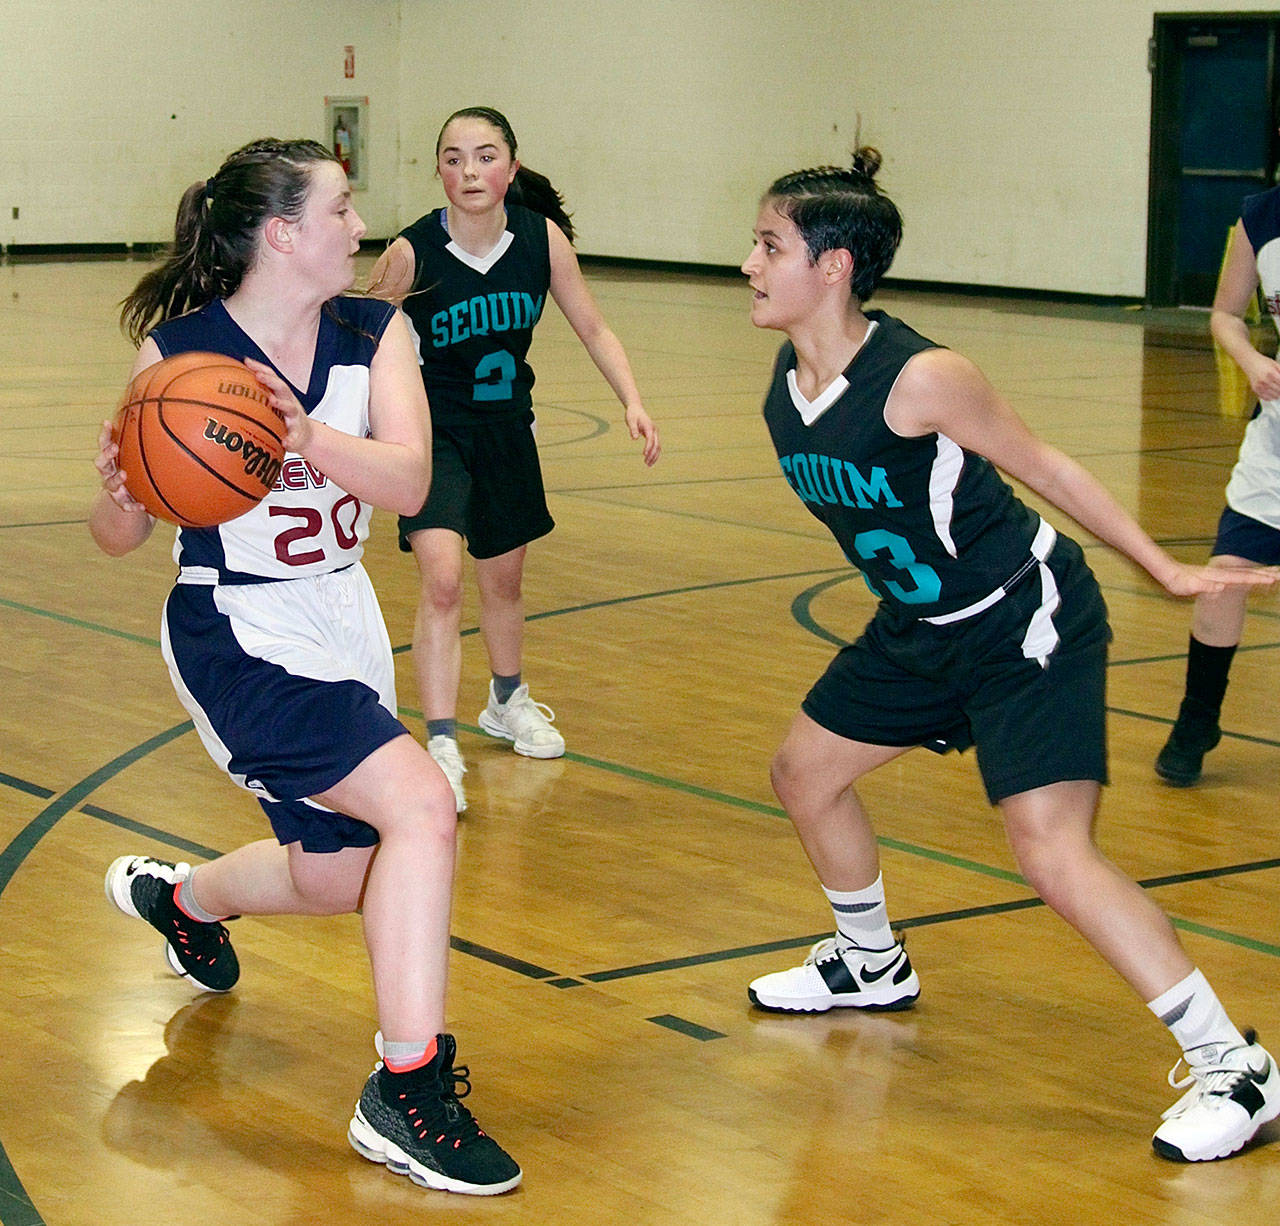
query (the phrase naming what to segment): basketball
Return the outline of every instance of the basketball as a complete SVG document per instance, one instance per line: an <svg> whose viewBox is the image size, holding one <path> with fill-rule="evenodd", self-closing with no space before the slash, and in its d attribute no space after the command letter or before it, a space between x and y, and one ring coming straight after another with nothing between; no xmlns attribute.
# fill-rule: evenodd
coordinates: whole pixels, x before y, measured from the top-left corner
<svg viewBox="0 0 1280 1226"><path fill-rule="evenodd" d="M209 527L231 520L255 507L274 485L284 456L284 423L270 404L268 391L242 362L216 353L188 352L165 359L141 372L130 385L115 423L115 437L119 446L118 465L124 473L127 492L153 515L184 527Z"/></svg>

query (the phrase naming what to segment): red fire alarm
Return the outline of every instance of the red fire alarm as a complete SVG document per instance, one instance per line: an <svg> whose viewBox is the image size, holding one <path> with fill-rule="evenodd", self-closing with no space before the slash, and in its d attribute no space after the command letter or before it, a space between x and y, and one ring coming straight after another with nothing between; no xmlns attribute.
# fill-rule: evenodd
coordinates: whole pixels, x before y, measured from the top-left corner
<svg viewBox="0 0 1280 1226"><path fill-rule="evenodd" d="M353 45L348 45L344 47L344 77L352 80L355 76L355 49Z"/></svg>

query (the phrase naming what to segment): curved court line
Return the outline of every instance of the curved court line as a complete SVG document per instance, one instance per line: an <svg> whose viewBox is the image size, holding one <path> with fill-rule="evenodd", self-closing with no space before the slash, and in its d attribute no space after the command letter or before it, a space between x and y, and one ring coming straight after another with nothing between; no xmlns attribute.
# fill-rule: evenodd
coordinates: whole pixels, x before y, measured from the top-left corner
<svg viewBox="0 0 1280 1226"><path fill-rule="evenodd" d="M806 578L816 574L829 574L833 568L824 568L820 570L809 570L718 581L640 593L620 597L608 598L576 605L526 614L525 622L545 619L614 606L673 596L797 578ZM479 633L479 625L465 628L459 632L462 637L472 636ZM401 654L412 649L412 642L393 647L393 654Z"/></svg>
<svg viewBox="0 0 1280 1226"><path fill-rule="evenodd" d="M194 729L191 721L184 721L116 757L55 798L10 843L0 856L0 894L42 837L64 816L110 778L146 755ZM567 759L637 781L754 812L781 817L786 813L778 807L581 754L567 753ZM15 1171L0 1140L0 1226L45 1226ZM878 841L883 847L1011 883L1026 884L1017 873L880 835ZM750 947L612 971L596 972L580 977L588 982L709 962L759 951L761 947ZM1182 931L1235 945L1280 958L1280 947L1190 921L1171 920ZM1252 866L1244 866L1157 879L1144 883L1148 888L1198 877L1276 866L1274 861ZM499 963L537 980L549 979L555 973L503 955ZM1020 909L1045 905L1036 897L994 906L996 910ZM456 937L450 944L464 953L474 951ZM992 910L991 906L970 909L975 916ZM937 917L925 917L907 922L917 926ZM795 938L777 944L779 948L795 946ZM811 591L842 581L845 575Z"/></svg>
<svg viewBox="0 0 1280 1226"><path fill-rule="evenodd" d="M596 428L589 433L569 438L556 440L538 439L539 449L550 449L591 440L610 432L611 422L603 417L583 410L571 408L553 401L534 406L535 416L540 409L553 410L583 418L589 423L593 423Z"/></svg>
<svg viewBox="0 0 1280 1226"><path fill-rule="evenodd" d="M829 589L854 577L857 572L851 570L847 571L801 592L792 600L791 611L793 619L803 628L815 636L841 648L848 646L848 641L827 631L818 624L811 612L813 602L820 595Z"/></svg>

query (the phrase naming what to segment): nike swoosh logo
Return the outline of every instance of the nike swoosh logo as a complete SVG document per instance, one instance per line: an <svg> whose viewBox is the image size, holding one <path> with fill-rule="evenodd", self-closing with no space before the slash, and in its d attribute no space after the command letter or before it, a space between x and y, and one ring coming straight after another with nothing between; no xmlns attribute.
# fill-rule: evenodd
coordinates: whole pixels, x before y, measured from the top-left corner
<svg viewBox="0 0 1280 1226"><path fill-rule="evenodd" d="M1251 1117L1257 1116L1266 1104L1266 1100L1260 1088L1270 1077L1272 1070L1272 1061L1268 1058L1261 1069L1247 1068L1244 1073L1246 1080L1238 1085L1229 1095L1230 1100L1245 1109Z"/></svg>
<svg viewBox="0 0 1280 1226"><path fill-rule="evenodd" d="M862 982L869 985L876 983L900 965L905 957L905 951L900 951L897 957L883 967L876 971L872 971L864 965L859 968L858 975Z"/></svg>

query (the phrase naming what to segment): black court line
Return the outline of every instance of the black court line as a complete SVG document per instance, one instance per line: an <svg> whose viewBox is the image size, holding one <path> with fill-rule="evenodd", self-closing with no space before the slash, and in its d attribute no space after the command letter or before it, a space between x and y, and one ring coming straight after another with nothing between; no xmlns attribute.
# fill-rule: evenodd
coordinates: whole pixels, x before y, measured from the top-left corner
<svg viewBox="0 0 1280 1226"><path fill-rule="evenodd" d="M38 798L47 800L55 794L52 790L25 780L0 772L0 786L5 786Z"/></svg>
<svg viewBox="0 0 1280 1226"><path fill-rule="evenodd" d="M1172 718L1108 705L1106 709L1109 714L1114 714L1149 722L1171 725L1176 721ZM1224 728L1221 737L1273 748L1280 748L1280 740L1232 731Z"/></svg>
<svg viewBox="0 0 1280 1226"><path fill-rule="evenodd" d="M601 983L807 947L831 936L831 929L821 932L770 942L738 947L583 974L580 979L593 983ZM1037 895L1008 901L912 917L892 922L895 929L905 930L1044 907L1045 903ZM1280 857L1248 863L1198 870L1139 880L1137 884L1146 889L1150 889L1280 868ZM1280 956L1280 947L1228 934L1200 925L1174 919L1174 926L1203 935L1215 936L1260 952Z"/></svg>
<svg viewBox="0 0 1280 1226"><path fill-rule="evenodd" d="M648 1021L686 1036L702 1041L707 1041L727 1037L724 1033L713 1030L669 1014L664 1014L645 1019Z"/></svg>
<svg viewBox="0 0 1280 1226"><path fill-rule="evenodd" d="M113 825L207 860L216 858L223 853L173 833L166 831L95 805L85 804L77 811Z"/></svg>
<svg viewBox="0 0 1280 1226"><path fill-rule="evenodd" d="M108 778L136 760L193 729L188 720L121 755L50 804L0 854L0 894L31 850L59 819L75 807L87 815L210 858L218 852L98 806L76 804ZM609 981L811 945L829 935L825 932L784 940L587 974L575 979L455 936L450 939L451 948L522 976L560 988ZM0 1222L5 1226L45 1226L0 1143ZM994 904L908 918L895 925L901 930L1043 907L1037 896ZM1280 858L1169 875L1139 882L1145 889L1280 867ZM666 1013L645 1020L702 1042L725 1036L721 1033ZM1180 928L1280 957L1280 948L1187 922L1173 921ZM48 790L4 774L0 781L32 794L53 796Z"/></svg>

